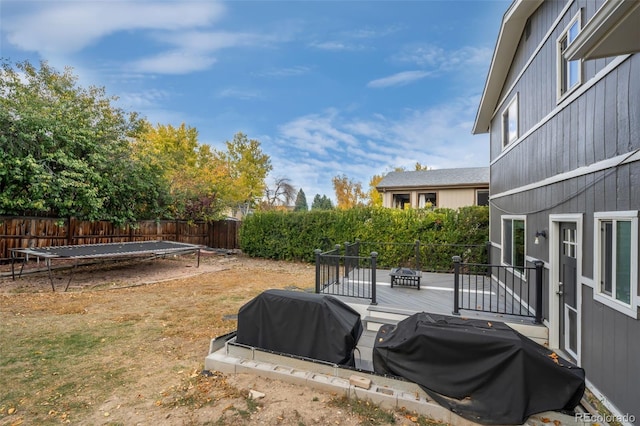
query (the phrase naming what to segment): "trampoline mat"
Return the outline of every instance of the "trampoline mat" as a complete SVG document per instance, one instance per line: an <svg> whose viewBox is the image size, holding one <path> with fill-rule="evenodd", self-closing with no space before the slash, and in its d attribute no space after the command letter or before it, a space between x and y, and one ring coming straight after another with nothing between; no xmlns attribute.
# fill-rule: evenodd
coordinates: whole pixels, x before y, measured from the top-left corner
<svg viewBox="0 0 640 426"><path fill-rule="evenodd" d="M66 246L57 246L34 248L22 251L37 256L67 258L82 258L105 257L127 256L149 254L159 254L177 252L192 250L197 250L201 247L191 244L168 241L142 241L140 242L129 242L115 243L93 244Z"/></svg>

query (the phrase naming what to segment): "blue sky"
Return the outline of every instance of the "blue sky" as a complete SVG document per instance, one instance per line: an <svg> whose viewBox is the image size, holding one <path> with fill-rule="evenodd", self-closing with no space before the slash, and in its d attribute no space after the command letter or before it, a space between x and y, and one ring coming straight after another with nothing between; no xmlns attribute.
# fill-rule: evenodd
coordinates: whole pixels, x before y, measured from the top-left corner
<svg viewBox="0 0 640 426"><path fill-rule="evenodd" d="M239 131L260 141L274 168L266 183L271 184L275 178L288 177L295 187L303 189L310 205L316 193L334 198L331 178L343 174L367 188L371 177L401 166L412 169L416 162L435 168L488 166L488 136L470 134L502 18L510 0L375 1L176 1L116 0L70 1L0 0L0 57L13 62L46 60L59 70L71 66L83 85L104 86L109 94L120 97L118 106L144 115L153 123L178 125L183 122L199 130L199 141L219 149Z"/></svg>

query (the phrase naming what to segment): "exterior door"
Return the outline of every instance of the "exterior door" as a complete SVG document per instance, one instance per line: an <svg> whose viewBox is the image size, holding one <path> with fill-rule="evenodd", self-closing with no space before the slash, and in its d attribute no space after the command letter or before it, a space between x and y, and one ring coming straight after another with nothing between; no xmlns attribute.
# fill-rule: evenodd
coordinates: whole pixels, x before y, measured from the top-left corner
<svg viewBox="0 0 640 426"><path fill-rule="evenodd" d="M570 222L560 222L559 273L559 284L558 288L559 306L559 323L560 327L559 334L559 347L565 354L573 358L574 363L577 359L578 343L577 268L577 238L576 223Z"/></svg>

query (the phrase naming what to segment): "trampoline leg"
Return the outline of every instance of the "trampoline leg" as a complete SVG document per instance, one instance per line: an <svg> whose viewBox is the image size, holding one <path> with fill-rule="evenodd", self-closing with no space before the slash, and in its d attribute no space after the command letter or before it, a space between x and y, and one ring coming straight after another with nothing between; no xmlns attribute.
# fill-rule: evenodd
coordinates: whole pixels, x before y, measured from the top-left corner
<svg viewBox="0 0 640 426"><path fill-rule="evenodd" d="M72 280L77 267L77 262L75 262L73 268L72 268L70 276L67 283L64 291L66 292L67 291Z"/></svg>
<svg viewBox="0 0 640 426"><path fill-rule="evenodd" d="M47 258L46 261L47 268L48 270L48 274L52 288L52 291L55 292L55 288L53 279L52 274L51 267L51 263L50 259Z"/></svg>
<svg viewBox="0 0 640 426"><path fill-rule="evenodd" d="M200 255L201 251L198 247L197 254L197 267L199 267L200 263Z"/></svg>

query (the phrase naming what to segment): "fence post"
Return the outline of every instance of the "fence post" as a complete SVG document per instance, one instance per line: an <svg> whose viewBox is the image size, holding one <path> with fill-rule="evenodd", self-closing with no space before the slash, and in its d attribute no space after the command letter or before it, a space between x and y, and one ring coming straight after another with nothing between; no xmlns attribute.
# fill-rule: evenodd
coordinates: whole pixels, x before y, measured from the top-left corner
<svg viewBox="0 0 640 426"><path fill-rule="evenodd" d="M544 262L540 260L536 260L534 263L536 270L536 290L535 288L536 296L536 300L535 307L536 305L535 320L535 324L542 324L543 296L543 276Z"/></svg>
<svg viewBox="0 0 640 426"><path fill-rule="evenodd" d="M378 252L371 252L371 278L372 288L371 292L372 298L371 305L377 305L376 282L376 268Z"/></svg>
<svg viewBox="0 0 640 426"><path fill-rule="evenodd" d="M316 249L314 250L315 256L315 293L318 294L320 293L320 267L321 269L320 260L321 249Z"/></svg>
<svg viewBox="0 0 640 426"><path fill-rule="evenodd" d="M416 264L416 268L415 266L416 271L421 271L420 254L420 242L421 241L417 240L415 242L415 252Z"/></svg>
<svg viewBox="0 0 640 426"><path fill-rule="evenodd" d="M459 310L459 277L461 258L460 256L453 256L452 259L454 263L454 306L453 315L460 315Z"/></svg>

